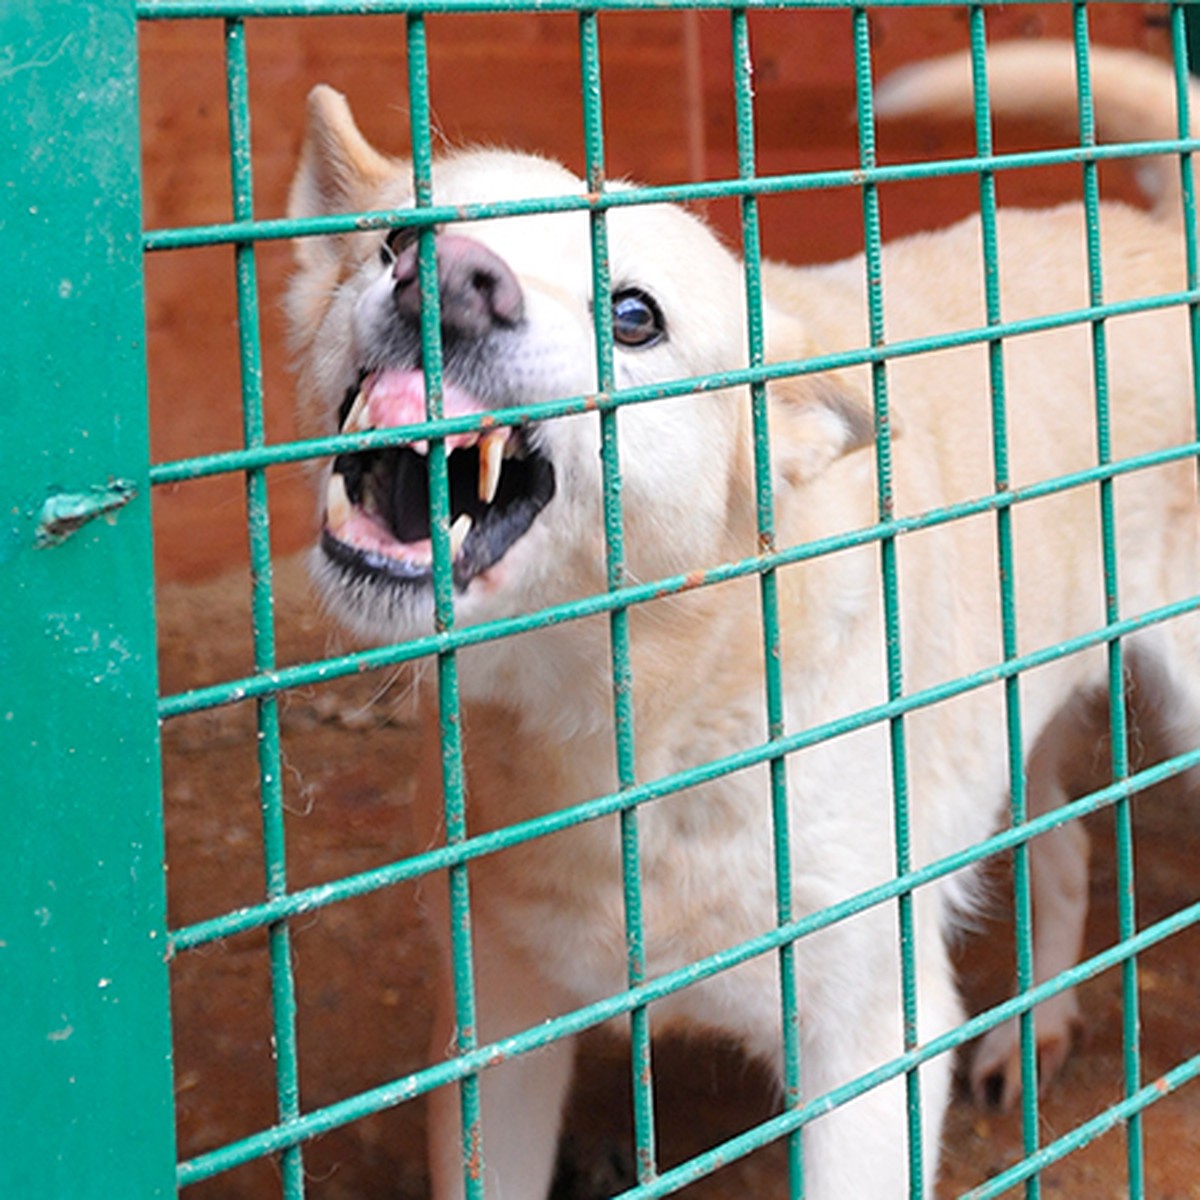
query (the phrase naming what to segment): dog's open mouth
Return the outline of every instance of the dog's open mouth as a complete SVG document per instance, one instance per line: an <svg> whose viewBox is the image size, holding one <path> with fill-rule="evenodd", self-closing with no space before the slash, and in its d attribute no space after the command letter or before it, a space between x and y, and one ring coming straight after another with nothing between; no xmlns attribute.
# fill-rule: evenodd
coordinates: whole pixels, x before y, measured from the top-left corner
<svg viewBox="0 0 1200 1200"><path fill-rule="evenodd" d="M428 444L421 442L406 446L339 455L329 480L322 546L327 557L354 577L406 588L429 583L432 577ZM529 529L555 492L554 471L547 457L535 448L525 430L496 427L447 437L453 579L458 590L499 561ZM424 419L424 388L420 371L385 371L366 376L360 389L349 396L339 423L343 433L415 423ZM483 413L483 406L466 392L447 386L444 407L447 415Z"/></svg>

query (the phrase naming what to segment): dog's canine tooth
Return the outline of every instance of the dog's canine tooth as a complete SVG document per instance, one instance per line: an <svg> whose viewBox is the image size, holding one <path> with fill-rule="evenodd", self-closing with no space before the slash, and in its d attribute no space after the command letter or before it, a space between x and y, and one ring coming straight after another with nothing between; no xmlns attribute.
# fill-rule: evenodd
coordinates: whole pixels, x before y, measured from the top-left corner
<svg viewBox="0 0 1200 1200"><path fill-rule="evenodd" d="M490 504L494 500L497 490L503 462L505 446L508 440L507 430L486 433L479 441L479 464L478 497L484 504Z"/></svg>
<svg viewBox="0 0 1200 1200"><path fill-rule="evenodd" d="M344 477L339 473L335 473L330 476L327 488L326 507L326 519L328 528L335 533L348 522L352 514L352 506L347 493Z"/></svg>
<svg viewBox="0 0 1200 1200"><path fill-rule="evenodd" d="M352 405L342 426L342 432L348 433L368 431L371 427L368 422L366 411L368 406L367 391L363 390L358 393Z"/></svg>
<svg viewBox="0 0 1200 1200"><path fill-rule="evenodd" d="M472 517L463 512L452 524L450 530L450 542L451 558L457 558L463 544L473 525Z"/></svg>

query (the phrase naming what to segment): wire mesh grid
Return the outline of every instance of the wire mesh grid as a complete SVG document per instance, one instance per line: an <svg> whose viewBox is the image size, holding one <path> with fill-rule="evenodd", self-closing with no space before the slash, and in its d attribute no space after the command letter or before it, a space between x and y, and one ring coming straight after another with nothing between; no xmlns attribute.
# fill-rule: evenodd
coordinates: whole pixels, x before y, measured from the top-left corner
<svg viewBox="0 0 1200 1200"><path fill-rule="evenodd" d="M156 464L150 478L159 485L233 472L245 474L253 583L254 673L160 699L163 720L244 700L256 704L266 891L263 902L170 932L175 956L256 928L269 932L278 1107L274 1126L179 1164L181 1188L263 1156L279 1155L285 1197L305 1196L304 1145L309 1139L367 1114L455 1083L460 1086L466 1195L482 1197L479 1072L498 1058L523 1054L618 1016L629 1018L638 1184L622 1194L630 1198L668 1195L770 1140L788 1140L789 1196L804 1195L803 1126L816 1116L898 1076L907 1087L911 1195L922 1194L920 1065L1016 1015L1020 1020L1024 1158L970 1194L994 1197L1017 1185L1036 1198L1042 1169L1119 1123L1126 1126L1129 1196L1145 1196L1140 1113L1200 1073L1198 1057L1147 1083L1139 1063L1138 954L1200 920L1200 904L1139 929L1136 917L1130 805L1137 791L1200 764L1200 748L1134 773L1125 724L1123 637L1200 609L1200 596L1131 616L1118 611L1113 484L1120 476L1198 455L1195 443L1134 459L1113 460L1109 439L1105 322L1121 315L1187 306L1194 348L1200 345L1200 293L1188 127L1184 3L1169 8L1178 88L1180 140L1129 147L1096 145L1091 113L1087 4L1073 5L1081 115L1079 149L999 156L993 151L987 87L987 5L968 6L976 107L977 156L948 162L881 167L875 162L870 9L852 9L860 162L855 170L775 176L757 175L748 6L699 5L728 13L734 54L730 69L737 116L738 178L693 185L607 190L597 13L633 4L555 3L555 10L578 13L580 80L584 109L587 194L446 209L433 190L425 13L521 7L496 4L240 0L142 0L137 12L144 21L206 16L224 19L233 187L233 219L223 224L146 231L146 251L229 243L236 258L245 445L238 451ZM553 211L586 211L590 220L594 296L608 295L606 214L615 207L733 196L740 205L750 346L745 371L617 391L607 310L594 306L598 392L489 414L487 422L503 426L598 410L602 445L607 591L523 616L466 627L455 625L446 439L481 428L480 418L444 412L434 228L460 221ZM404 427L268 445L263 424L255 247L262 240L402 226L418 231L427 420ZM415 197L413 208L304 220L260 220L253 214L245 20L350 11L406 14ZM408 443L428 438L436 633L407 642L284 668L276 661L266 471L272 465ZM288 887L277 698L288 689L432 656L436 662L445 811L445 844L376 869L301 890ZM302 1110L289 921L300 914L442 870L450 880L457 1037L448 1060L321 1109ZM996 273L987 272L986 326L900 343L886 341L879 186L955 173L977 176L986 262L996 262L996 175L1054 161L1081 162L1088 230L1089 298L1081 309L1015 321L1002 319ZM471 835L467 828L456 656L466 647L598 614L609 620L618 787L608 795L494 832ZM478 1043L472 965L471 864L484 856L613 814L619 816L625 901L627 989L492 1045ZM617 430L622 408L732 385L750 388L759 554L693 575L633 582L626 571ZM748 577L759 580L768 735L763 744L649 781L636 778L628 615L632 607L663 596ZM637 817L644 807L688 788L763 764L769 771L774 831L777 926L760 937L662 975L646 974ZM657 1156L649 1004L761 955L778 956L784 1036L782 1113L682 1165L663 1170ZM861 194L870 321L868 342L860 348L781 364L765 361L758 212L760 198L782 191L850 187ZM776 546L766 390L772 380L853 366L869 368L875 411L878 522L847 534L797 546ZM783 717L777 571L855 546L875 546L880 556L888 653L886 702L812 729L787 732ZM792 901L786 780L789 756L827 739L880 723L889 729L896 842L894 879L825 910L796 915ZM798 940L877 905L898 905L905 1053L866 1076L819 1098L802 1095L795 951ZM902 517L893 516L887 370L897 359L966 344L987 347L993 417L994 492L978 500ZM1005 850L1013 850L1019 993L933 1041L918 1040L912 899L914 890ZM912 712L995 683L1004 687L1011 788L1011 825L950 859L914 867L909 839L906 720ZM934 688L906 689L896 561L897 543L909 534L988 513L994 518L1003 620L1003 661ZM1020 654L1016 637L1012 516L1020 504L1078 488L1095 488L1101 509L1107 606L1104 625L1060 645ZM1009 486L1004 349L1007 339L1070 326L1086 326L1092 337L1099 457L1094 467L1021 488ZM1121 937L1116 945L1043 984L1034 986L1028 846L1033 837L1091 812L1112 808L1117 823ZM1026 805L1020 682L1034 668L1095 646L1108 652L1113 784L1031 820ZM1032 1011L1035 1004L1115 965L1123 974L1124 1098L1091 1121L1042 1145ZM1187 289L1142 300L1106 302L1100 268L1098 162L1166 150L1179 158L1187 220Z"/></svg>

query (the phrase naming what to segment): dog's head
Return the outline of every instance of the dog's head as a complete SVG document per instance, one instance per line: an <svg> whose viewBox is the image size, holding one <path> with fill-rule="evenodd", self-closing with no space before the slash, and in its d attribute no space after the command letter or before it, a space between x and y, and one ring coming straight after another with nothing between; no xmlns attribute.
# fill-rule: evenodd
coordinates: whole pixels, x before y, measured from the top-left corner
<svg viewBox="0 0 1200 1200"><path fill-rule="evenodd" d="M593 394L597 386L590 238L587 213L571 212L449 224L436 234L445 416L486 414L496 409ZM456 619L462 623L503 616L603 590L605 581L599 421L594 412L508 428L488 427L447 438ZM307 432L355 431L421 422L426 414L415 235L399 230L301 238L287 304ZM754 552L748 406L741 392L717 391L626 407L618 417L627 565L633 578L652 579ZM616 386L631 387L736 369L747 362L742 267L700 220L674 205L615 208L607 217L611 312ZM427 446L418 442L399 448L339 456L326 471L318 579L334 612L364 637L399 638L431 630L433 608ZM340 94L320 86L310 96L309 125L289 209L294 217L406 207L412 203L411 168L376 151L364 140ZM484 149L450 154L434 164L433 201L447 206L582 192L583 183L559 165L534 156ZM821 420L799 422L834 449L801 459L827 459L854 440L834 405ZM817 391L804 390L799 409L826 408Z"/></svg>

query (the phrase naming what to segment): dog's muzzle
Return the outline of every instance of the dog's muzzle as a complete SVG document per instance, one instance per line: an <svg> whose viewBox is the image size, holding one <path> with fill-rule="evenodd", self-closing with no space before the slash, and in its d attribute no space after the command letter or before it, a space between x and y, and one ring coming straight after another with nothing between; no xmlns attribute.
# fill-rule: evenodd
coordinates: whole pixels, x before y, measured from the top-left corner
<svg viewBox="0 0 1200 1200"><path fill-rule="evenodd" d="M372 582L395 588L427 586L432 580L432 558L428 445L416 440L408 446L338 455L329 480L322 545L325 555L355 583ZM550 460L534 446L529 431L504 427L447 437L453 579L459 591L500 560L528 530L555 492L555 478ZM436 239L440 312L449 368L457 351L486 345L485 339L499 329L512 330L523 318L524 302L520 285L505 263L489 249L465 236L442 234ZM340 432L359 432L422 422L426 416L423 372L416 365L371 370L348 392L339 414ZM416 244L389 246L394 320L414 329L419 325L421 308ZM447 382L443 395L445 415L484 414L489 407L467 390Z"/></svg>
<svg viewBox="0 0 1200 1200"><path fill-rule="evenodd" d="M461 235L444 233L437 236L436 249L441 324L446 340L483 338L497 328L515 328L524 315L524 298L519 282L502 258L478 241ZM418 246L415 241L396 244L392 252L393 301L400 318L416 325L420 321L421 304L419 278Z"/></svg>

